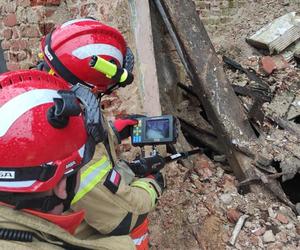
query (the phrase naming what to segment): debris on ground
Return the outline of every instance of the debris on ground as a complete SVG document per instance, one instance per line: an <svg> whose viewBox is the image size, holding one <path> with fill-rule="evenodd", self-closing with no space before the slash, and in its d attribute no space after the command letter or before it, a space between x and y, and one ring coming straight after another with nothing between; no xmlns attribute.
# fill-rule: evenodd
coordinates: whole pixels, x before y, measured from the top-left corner
<svg viewBox="0 0 300 250"><path fill-rule="evenodd" d="M292 12L284 15L276 19L267 25L263 27L250 37L246 39L248 43L257 48L267 50L269 54L279 53L281 52L298 39L300 38L300 17L296 15L296 12Z"/></svg>
<svg viewBox="0 0 300 250"><path fill-rule="evenodd" d="M169 83L173 87L169 91L165 84L160 93L164 112L174 112L180 119L181 127L188 141L193 145L204 145L211 150L210 154L198 156L192 169L175 163L167 168L167 182L168 188L159 202L159 206L151 216L151 249L284 249L298 249L300 245L300 218L297 214L300 210L299 183L299 112L299 87L300 71L292 57L288 57L287 51L275 46L271 47L274 52L282 54L267 57L247 44L244 38L265 25L264 15L254 15L253 10L237 18L226 27L217 28L209 34L217 51L227 65L224 69L228 78L244 109L258 138L246 141L234 140L235 147L251 159L252 169L258 169L261 173L243 181L238 181L232 172L230 164L224 156L224 150L218 141L212 123L208 122L207 111L199 102L199 98L188 77L182 73L182 65L170 38L165 28L160 36L155 37L159 43L156 47L156 55L163 71L160 81L168 83L168 77L174 68L179 71L177 82L178 89L174 91L174 82ZM280 202L276 197L266 190L259 192L244 192L241 184L248 185L254 183L263 186L269 184L284 195L289 205ZM275 67L267 74L261 70L266 59L274 61ZM274 1L272 8L279 17L286 14ZM286 48L297 40L300 36L282 47ZM161 29L162 23L157 25L154 29ZM271 7L262 10L267 14ZM292 9L295 5L289 4L287 8ZM170 62L174 62L175 67L170 66ZM170 96L174 96L170 105ZM252 25L252 30L248 29Z"/></svg>

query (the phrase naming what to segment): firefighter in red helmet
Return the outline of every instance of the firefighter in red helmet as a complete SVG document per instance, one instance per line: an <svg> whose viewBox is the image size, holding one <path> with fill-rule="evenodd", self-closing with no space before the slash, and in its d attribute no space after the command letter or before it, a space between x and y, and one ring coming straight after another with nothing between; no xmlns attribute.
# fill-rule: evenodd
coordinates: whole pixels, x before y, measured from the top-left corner
<svg viewBox="0 0 300 250"><path fill-rule="evenodd" d="M84 211L73 212L64 216L63 212L68 210L78 188L81 168L91 160L94 154L96 144L104 140L104 133L100 113L100 109L94 104L98 102L91 92L78 86L70 89L69 85L63 80L43 72L30 70L26 71L10 72L0 75L0 200L0 243L3 249L136 249L130 236L104 237L97 232L92 233L85 231L85 238L80 238L73 235L77 228L82 223L84 216Z"/></svg>
<svg viewBox="0 0 300 250"><path fill-rule="evenodd" d="M148 227L147 214L153 209L164 188L164 179L160 173L142 178L136 178L127 163L123 161L117 161L115 153L114 145L129 136L129 127L138 123L134 118L130 117L126 119L117 119L112 127L107 124L108 137L106 142L97 147L94 164L84 167L79 190L72 202L72 208L75 210L88 207L85 218L86 226L95 229L103 234L116 235L131 235L138 249L148 249ZM122 35L115 29L96 20L87 18L69 21L57 27L42 39L41 46L45 60L44 67L73 85L79 84L91 87L99 93L105 93L114 83L114 77L110 78L88 66L91 58L95 55L115 64L119 68L125 68L130 72L133 66L133 57ZM163 157L157 156L156 163L148 162L149 166L143 166L150 169L154 163L164 164Z"/></svg>

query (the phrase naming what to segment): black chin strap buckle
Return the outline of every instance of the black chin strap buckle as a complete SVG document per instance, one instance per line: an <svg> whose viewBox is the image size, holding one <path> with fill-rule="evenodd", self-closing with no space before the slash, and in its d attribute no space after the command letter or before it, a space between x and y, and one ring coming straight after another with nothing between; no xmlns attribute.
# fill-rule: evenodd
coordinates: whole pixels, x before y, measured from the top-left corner
<svg viewBox="0 0 300 250"><path fill-rule="evenodd" d="M99 103L96 97L90 90L90 89L79 84L78 84L74 86L73 85L72 90L80 101L83 106L86 126L88 133L93 139L96 143L102 142L104 140L105 134L105 130L103 126L103 124L101 112L99 105Z"/></svg>
<svg viewBox="0 0 300 250"><path fill-rule="evenodd" d="M59 89L58 94L63 98L54 98L54 106L53 106L48 110L47 119L48 117L48 122L55 128L63 128L67 126L69 121L69 117L72 116L78 116L81 112L82 111L79 103L74 93L70 91L60 90Z"/></svg>

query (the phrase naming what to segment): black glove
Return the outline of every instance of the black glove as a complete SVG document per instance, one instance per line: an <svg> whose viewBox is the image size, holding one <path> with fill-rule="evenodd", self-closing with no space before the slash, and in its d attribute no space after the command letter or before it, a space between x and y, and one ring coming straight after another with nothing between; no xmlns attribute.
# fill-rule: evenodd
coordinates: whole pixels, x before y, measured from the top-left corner
<svg viewBox="0 0 300 250"><path fill-rule="evenodd" d="M155 174L161 169L165 166L165 161L163 157L159 155L156 155L148 157L138 159L128 164L131 169L135 174L136 176L141 177L145 177L151 174Z"/></svg>
<svg viewBox="0 0 300 250"><path fill-rule="evenodd" d="M155 179L156 183L160 186L162 194L166 186L166 184L164 178L161 172L160 171L156 173L150 176L154 178L152 179Z"/></svg>

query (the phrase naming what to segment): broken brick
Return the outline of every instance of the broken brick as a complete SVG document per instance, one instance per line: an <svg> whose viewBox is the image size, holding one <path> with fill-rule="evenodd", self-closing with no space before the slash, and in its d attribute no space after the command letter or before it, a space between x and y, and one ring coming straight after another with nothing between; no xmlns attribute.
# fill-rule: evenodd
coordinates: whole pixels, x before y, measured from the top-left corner
<svg viewBox="0 0 300 250"><path fill-rule="evenodd" d="M279 221L284 224L288 224L289 221L288 218L284 215L280 213L278 213L275 218Z"/></svg>
<svg viewBox="0 0 300 250"><path fill-rule="evenodd" d="M226 215L229 222L235 224L241 216L242 214L236 209L232 208L228 210Z"/></svg>
<svg viewBox="0 0 300 250"><path fill-rule="evenodd" d="M268 75L270 75L274 70L278 70L286 68L290 65L288 63L284 58L284 57L280 55L275 55L277 56L265 56L261 58L260 62L262 70Z"/></svg>

